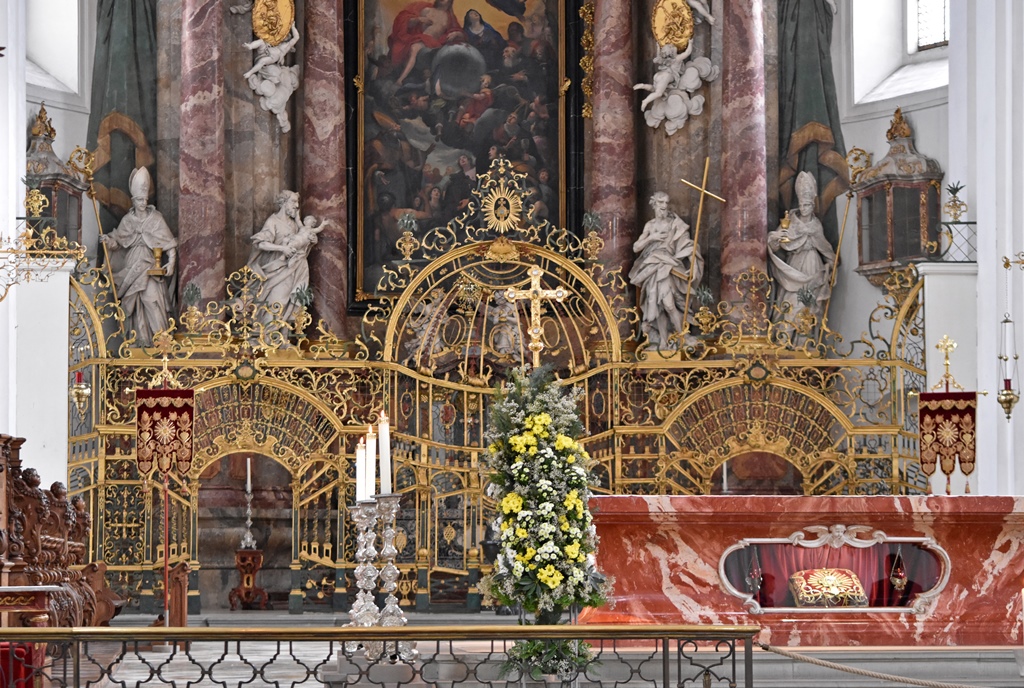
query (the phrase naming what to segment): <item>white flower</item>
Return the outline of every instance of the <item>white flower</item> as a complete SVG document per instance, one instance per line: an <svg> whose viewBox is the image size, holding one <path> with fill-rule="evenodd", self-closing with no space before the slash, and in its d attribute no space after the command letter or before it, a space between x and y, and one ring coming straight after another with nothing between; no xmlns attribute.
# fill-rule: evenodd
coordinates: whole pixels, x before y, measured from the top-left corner
<svg viewBox="0 0 1024 688"><path fill-rule="evenodd" d="M537 549L537 556L544 559L551 560L558 558L560 558L560 551L557 545L553 541L549 540Z"/></svg>
<svg viewBox="0 0 1024 688"><path fill-rule="evenodd" d="M521 577L525 571L524 565L520 561L515 561L512 565L512 573L517 577Z"/></svg>

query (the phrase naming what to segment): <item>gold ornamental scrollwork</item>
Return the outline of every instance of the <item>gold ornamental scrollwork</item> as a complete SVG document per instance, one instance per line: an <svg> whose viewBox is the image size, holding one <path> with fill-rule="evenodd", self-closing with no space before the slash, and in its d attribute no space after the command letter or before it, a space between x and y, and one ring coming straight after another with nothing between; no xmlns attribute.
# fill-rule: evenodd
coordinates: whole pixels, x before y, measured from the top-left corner
<svg viewBox="0 0 1024 688"><path fill-rule="evenodd" d="M659 46L672 44L681 52L685 50L694 35L694 19L692 10L686 0L658 0L652 12L651 19L651 26L653 34Z"/></svg>
<svg viewBox="0 0 1024 688"><path fill-rule="evenodd" d="M587 2L580 7L579 12L584 27L581 38L581 46L583 54L580 60L580 64L583 74L581 89L584 95L584 102L582 108L582 117L587 118L593 117L593 106L592 101L594 82L594 52L595 46L594 27L595 3Z"/></svg>
<svg viewBox="0 0 1024 688"><path fill-rule="evenodd" d="M267 44L273 46L280 44L290 33L291 27L295 20L295 9L293 0L255 0L253 4L252 17L253 33Z"/></svg>

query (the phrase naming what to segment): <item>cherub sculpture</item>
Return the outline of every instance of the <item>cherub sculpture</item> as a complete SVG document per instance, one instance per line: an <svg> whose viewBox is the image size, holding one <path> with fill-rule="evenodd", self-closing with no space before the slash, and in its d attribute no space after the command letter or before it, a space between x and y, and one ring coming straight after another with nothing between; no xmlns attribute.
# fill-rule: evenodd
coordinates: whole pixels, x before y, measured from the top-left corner
<svg viewBox="0 0 1024 688"><path fill-rule="evenodd" d="M704 56L689 61L694 46L692 40L681 54L672 43L661 46L655 61L656 71L650 84L641 83L634 86L634 90L645 90L650 92L641 103L641 109L645 114L646 123L652 128L658 128L664 121L666 133L670 136L683 127L689 116L702 113L705 99L703 95L692 95L706 82L718 78L719 70Z"/></svg>
<svg viewBox="0 0 1024 688"><path fill-rule="evenodd" d="M299 66L285 66L284 62L288 54L293 51L300 37L296 27L293 22L289 37L277 45L271 45L260 38L243 45L247 48L258 52L253 67L248 71L244 75L253 91L260 96L259 104L263 110L273 112L276 116L282 132L290 132L291 126L286 109L288 101L299 85Z"/></svg>

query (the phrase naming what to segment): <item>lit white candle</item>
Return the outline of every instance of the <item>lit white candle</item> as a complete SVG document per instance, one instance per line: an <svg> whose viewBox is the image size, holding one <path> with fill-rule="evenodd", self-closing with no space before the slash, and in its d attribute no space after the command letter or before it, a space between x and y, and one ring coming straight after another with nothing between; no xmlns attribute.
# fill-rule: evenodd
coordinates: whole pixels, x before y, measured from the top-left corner
<svg viewBox="0 0 1024 688"><path fill-rule="evenodd" d="M366 451L365 438L360 438L359 442L356 449L356 502L362 501L367 498L366 491L366 465L365 457Z"/></svg>
<svg viewBox="0 0 1024 688"><path fill-rule="evenodd" d="M252 493L251 484L251 457L247 457L246 470L246 493Z"/></svg>
<svg viewBox="0 0 1024 688"><path fill-rule="evenodd" d="M393 493L392 480L391 449L390 444L390 432L388 418L385 412L382 411L378 428L380 451L380 481L382 494L389 494Z"/></svg>
<svg viewBox="0 0 1024 688"><path fill-rule="evenodd" d="M368 480L368 494L367 498L372 495L376 494L376 463L377 459L376 452L377 436L375 433L372 425L369 425L366 437L366 460Z"/></svg>

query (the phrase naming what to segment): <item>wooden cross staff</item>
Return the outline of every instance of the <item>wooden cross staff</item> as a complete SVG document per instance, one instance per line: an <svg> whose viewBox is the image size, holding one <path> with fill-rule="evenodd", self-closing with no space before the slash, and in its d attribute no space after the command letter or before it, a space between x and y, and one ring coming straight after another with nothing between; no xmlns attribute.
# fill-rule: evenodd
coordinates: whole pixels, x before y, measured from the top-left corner
<svg viewBox="0 0 1024 688"><path fill-rule="evenodd" d="M681 182L698 191L700 195L698 210L693 239L694 251L699 249L698 243L705 196L709 196L725 204L725 199L707 190L707 183L710 158L706 156L702 182L699 187L685 179L680 179ZM689 307L696 261L691 253L691 264L690 273L687 279L687 291L683 315L683 333L689 332Z"/></svg>
<svg viewBox="0 0 1024 688"><path fill-rule="evenodd" d="M567 291L561 287L551 290L541 289L541 279L544 273L540 267L533 267L529 270L530 280L530 289L518 290L510 287L505 291L506 299L511 302L524 299L529 299L531 308L531 318L530 327L528 331L530 336L529 350L533 352L533 364L535 369L540 366L540 352L545 348L542 340L541 317L541 301L547 299L553 299L560 302L568 295Z"/></svg>

